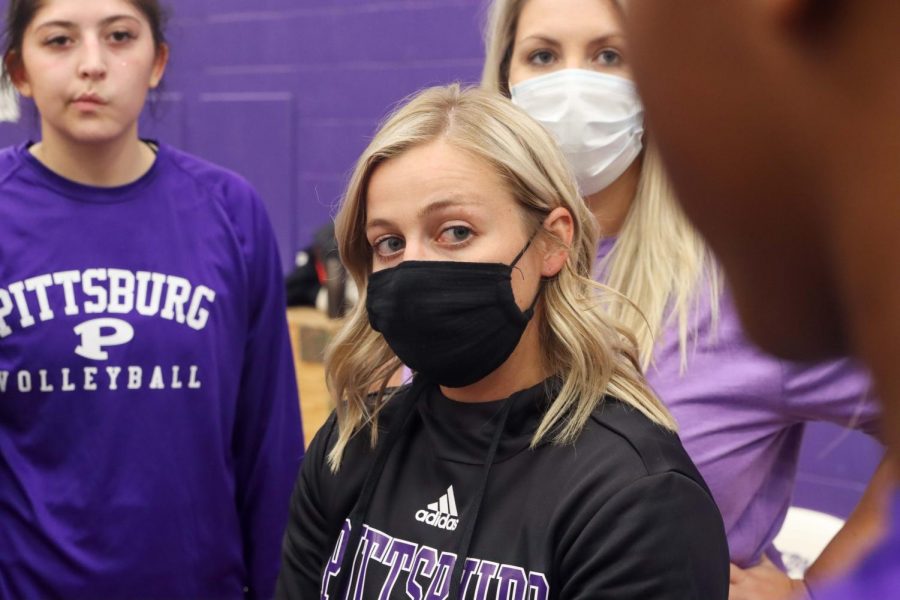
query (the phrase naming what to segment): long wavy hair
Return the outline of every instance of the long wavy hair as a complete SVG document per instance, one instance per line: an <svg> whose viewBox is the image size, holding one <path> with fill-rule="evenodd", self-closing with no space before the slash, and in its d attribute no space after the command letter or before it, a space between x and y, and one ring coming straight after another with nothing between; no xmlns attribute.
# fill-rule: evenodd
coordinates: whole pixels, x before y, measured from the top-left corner
<svg viewBox="0 0 900 600"><path fill-rule="evenodd" d="M675 422L642 376L633 338L628 330L612 319L602 305L615 302L618 295L608 292L591 278L597 243L596 221L581 200L567 163L549 134L518 107L496 93L453 85L428 89L415 96L386 120L358 161L336 219L336 234L343 262L360 291L361 298L326 351L326 378L335 404L339 435L328 459L333 470L338 469L345 446L354 435L368 427L373 445L376 440L378 414L391 397L387 382L401 364L380 333L371 328L365 306L366 285L372 270L372 250L365 235L367 192L371 175L379 165L438 139L492 167L508 185L527 225L540 236L553 236L540 225L548 213L562 205L573 215L574 233L565 265L558 275L545 283L536 311L544 368L562 381L533 438L533 446L547 439L558 444L573 442L604 395L611 394L666 428L675 429ZM563 244L558 238L547 241Z"/></svg>
<svg viewBox="0 0 900 600"><path fill-rule="evenodd" d="M677 327L682 373L687 369L690 344L695 340L701 323L694 319L704 287L708 290L712 324L710 331L715 332L718 319L722 277L710 251L698 233L683 214L652 138L647 135L641 159L641 173L636 194L613 248L598 266L598 274L608 286L626 296L632 303L615 303L609 306L612 315L635 333L642 367L646 370L652 362L656 344L664 330L672 326ZM482 87L509 97L509 74L519 16L528 0L493 0L489 8L485 38L486 56L481 83ZM613 3L623 17L628 0L596 0Z"/></svg>

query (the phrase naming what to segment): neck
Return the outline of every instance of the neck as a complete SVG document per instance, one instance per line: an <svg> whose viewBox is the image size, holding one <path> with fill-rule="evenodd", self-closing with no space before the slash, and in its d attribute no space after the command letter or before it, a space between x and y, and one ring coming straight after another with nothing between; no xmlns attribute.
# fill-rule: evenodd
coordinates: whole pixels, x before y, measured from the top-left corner
<svg viewBox="0 0 900 600"><path fill-rule="evenodd" d="M119 139L97 143L87 143L74 140L48 132L48 128L44 128L43 140L30 148L31 153L46 167L65 178L78 183L99 187L114 187L128 184L140 178L152 165L155 159L153 151L137 137L136 129L129 135L123 136Z"/></svg>
<svg viewBox="0 0 900 600"><path fill-rule="evenodd" d="M585 202L597 221L601 236L606 237L618 235L627 217L636 194L642 169L642 162L639 158L633 162L624 173L609 186L598 192L584 198Z"/></svg>
<svg viewBox="0 0 900 600"><path fill-rule="evenodd" d="M539 342L539 328L540 318L537 310L513 353L500 367L479 381L466 387L454 388L441 387L441 391L446 397L459 402L476 403L504 399L521 390L533 387L551 375L544 368Z"/></svg>

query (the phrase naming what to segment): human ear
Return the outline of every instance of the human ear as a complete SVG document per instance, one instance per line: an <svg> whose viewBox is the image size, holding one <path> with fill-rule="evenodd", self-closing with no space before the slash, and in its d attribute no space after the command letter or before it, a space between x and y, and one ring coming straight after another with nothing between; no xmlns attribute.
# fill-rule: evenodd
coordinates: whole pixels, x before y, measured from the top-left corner
<svg viewBox="0 0 900 600"><path fill-rule="evenodd" d="M10 81L21 96L26 97L31 97L31 87L27 77L27 73L22 62L21 57L18 53L11 52L4 57L4 65Z"/></svg>
<svg viewBox="0 0 900 600"><path fill-rule="evenodd" d="M150 89L155 89L159 84L162 78L166 68L169 56L169 48L167 44L160 44L157 50L156 55L151 73L150 84Z"/></svg>
<svg viewBox="0 0 900 600"><path fill-rule="evenodd" d="M543 258L541 268L542 277L553 277L560 272L568 259L571 245L574 235L574 221L572 215L566 207L557 207L548 214L543 223L546 236L543 246Z"/></svg>

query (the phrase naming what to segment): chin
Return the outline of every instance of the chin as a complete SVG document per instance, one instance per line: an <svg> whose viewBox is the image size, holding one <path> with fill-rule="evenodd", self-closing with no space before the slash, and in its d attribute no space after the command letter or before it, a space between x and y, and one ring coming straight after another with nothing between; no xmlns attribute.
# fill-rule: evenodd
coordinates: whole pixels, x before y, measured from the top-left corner
<svg viewBox="0 0 900 600"><path fill-rule="evenodd" d="M100 144L120 139L137 126L127 122L123 124L118 115L115 117L94 115L92 116L82 116L75 118L66 118L50 124L60 135L75 143L82 144Z"/></svg>
<svg viewBox="0 0 900 600"><path fill-rule="evenodd" d="M112 131L107 128L82 128L69 132L68 138L80 145L101 145L113 142L121 139L125 132L118 130Z"/></svg>

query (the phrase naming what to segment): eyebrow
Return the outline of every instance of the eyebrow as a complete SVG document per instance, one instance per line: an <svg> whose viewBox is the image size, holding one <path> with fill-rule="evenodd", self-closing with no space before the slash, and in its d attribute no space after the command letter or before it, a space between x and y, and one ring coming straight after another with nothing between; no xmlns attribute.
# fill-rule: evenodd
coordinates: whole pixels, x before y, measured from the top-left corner
<svg viewBox="0 0 900 600"><path fill-rule="evenodd" d="M520 44L527 42L534 41L550 45L559 46L560 44L559 40L542 34L533 34L520 39L517 43ZM623 33L618 31L599 36L590 40L589 45L592 46L608 43L617 38L621 39L625 37Z"/></svg>
<svg viewBox="0 0 900 600"><path fill-rule="evenodd" d="M470 199L468 196L453 196L431 203L419 211L418 216L421 218L426 217L438 212L451 208L473 206L480 206L481 203Z"/></svg>
<svg viewBox="0 0 900 600"><path fill-rule="evenodd" d="M417 214L417 218L425 218L431 215L451 208L464 207L476 207L481 205L481 203L466 196L458 195L460 196L451 196L431 203L419 210ZM390 227L393 223L387 219L378 218L366 222L365 226L367 230L376 227Z"/></svg>
<svg viewBox="0 0 900 600"><path fill-rule="evenodd" d="M36 31L44 28L55 27L59 27L69 29L76 29L78 26L75 22L62 20L43 22L35 27ZM110 24L120 20L128 20L139 21L139 19L132 15L123 14L119 15L115 15L105 18L100 21L100 26L107 26Z"/></svg>

